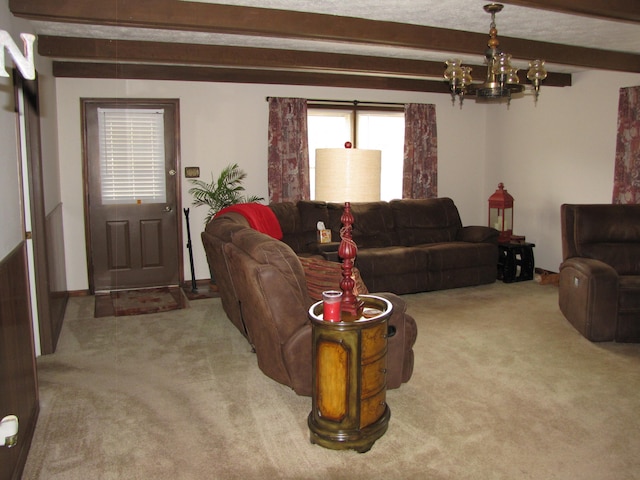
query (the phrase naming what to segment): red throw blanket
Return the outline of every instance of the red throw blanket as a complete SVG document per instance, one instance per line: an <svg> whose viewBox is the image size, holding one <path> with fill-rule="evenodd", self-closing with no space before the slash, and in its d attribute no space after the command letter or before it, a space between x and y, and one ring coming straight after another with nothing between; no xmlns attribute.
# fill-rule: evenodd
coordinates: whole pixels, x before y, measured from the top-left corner
<svg viewBox="0 0 640 480"><path fill-rule="evenodd" d="M228 212L234 212L240 214L246 218L252 228L279 240L283 239L283 234L277 218L271 209L266 205L255 203L241 203L226 207L216 213L215 217Z"/></svg>

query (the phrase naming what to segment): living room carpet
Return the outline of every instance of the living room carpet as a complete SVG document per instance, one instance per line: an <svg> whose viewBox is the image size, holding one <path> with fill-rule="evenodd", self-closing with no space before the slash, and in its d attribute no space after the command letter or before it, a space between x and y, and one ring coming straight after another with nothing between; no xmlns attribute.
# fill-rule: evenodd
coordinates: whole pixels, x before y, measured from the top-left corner
<svg viewBox="0 0 640 480"><path fill-rule="evenodd" d="M403 296L418 325L413 378L406 384L386 394L391 413L388 431L364 455L351 451L333 451L310 443L307 421L312 401L262 375L249 344L225 316L219 298L198 300L182 310L129 317L94 318L92 297L70 298L56 353L38 358L40 413L23 480L126 479L323 479L382 480L406 479L495 480L534 479L627 480L640 478L640 344L592 343L582 337L558 311L558 287L531 282L504 283Z"/></svg>
<svg viewBox="0 0 640 480"><path fill-rule="evenodd" d="M177 287L173 288L169 287L159 287L155 288L115 291L105 294L99 294L95 296L95 304L94 315L96 318L109 316L127 316L165 312L182 308L184 303L183 295L181 289Z"/></svg>

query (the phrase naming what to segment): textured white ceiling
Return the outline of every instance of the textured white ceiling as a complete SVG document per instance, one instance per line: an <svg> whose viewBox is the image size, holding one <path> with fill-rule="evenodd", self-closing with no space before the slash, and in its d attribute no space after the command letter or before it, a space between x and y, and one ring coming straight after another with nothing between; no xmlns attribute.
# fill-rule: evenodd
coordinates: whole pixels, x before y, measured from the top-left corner
<svg viewBox="0 0 640 480"><path fill-rule="evenodd" d="M483 33L488 33L490 17L483 9L487 0L242 0L181 0L209 3L281 9L423 25ZM504 10L496 15L496 20L499 36L523 38L533 40L640 54L640 24L609 21L582 16L563 14L509 5L505 5ZM166 41L169 37L173 42L264 47L342 53L442 61L452 57L452 53L318 41L314 41L176 31L171 32L149 29L137 29L113 27L99 27L88 25L34 22L39 34L159 41ZM478 56L461 56L465 63L482 62L485 44L478 44ZM582 68L548 64L554 71L572 73ZM514 64L523 69L527 63L522 60L515 60ZM507 52L509 46L503 44ZM455 52L455 44L450 51Z"/></svg>
<svg viewBox="0 0 640 480"><path fill-rule="evenodd" d="M205 3L260 7L337 15L455 29L483 33L489 31L490 15L483 11L483 6L491 2L484 0L226 0L222 1L210 0L181 0ZM640 53L640 26L636 23L625 23L596 19L583 16L563 14L510 5L505 5L504 10L496 15L496 22L500 35L557 43L605 49L626 51L632 53Z"/></svg>

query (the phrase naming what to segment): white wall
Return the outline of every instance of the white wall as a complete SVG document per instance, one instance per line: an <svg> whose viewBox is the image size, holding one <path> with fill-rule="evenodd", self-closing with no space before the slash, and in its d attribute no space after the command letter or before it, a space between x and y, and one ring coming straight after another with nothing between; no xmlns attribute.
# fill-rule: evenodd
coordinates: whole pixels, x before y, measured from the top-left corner
<svg viewBox="0 0 640 480"><path fill-rule="evenodd" d="M0 77L0 148L2 153L0 157L0 164L2 171L0 178L0 223L0 259L2 259L20 243L23 237L21 210L21 196L19 182L19 166L17 144L17 135L13 81L11 77ZM0 29L7 31L18 45L20 45L19 31L14 24L14 20L8 9L7 2L3 2L0 6ZM12 66L11 57L5 53L6 70L10 73Z"/></svg>
<svg viewBox="0 0 640 480"><path fill-rule="evenodd" d="M640 75L593 71L573 74L573 86L562 88L542 87L538 104L534 107L532 97L513 101L509 109L496 105L488 106L486 121L488 141L486 153L486 197L495 190L500 181L514 198L514 232L526 236L527 240L536 244L534 251L537 267L557 272L562 259L561 248L560 205L564 203L611 203L616 143L619 88L640 84Z"/></svg>
<svg viewBox="0 0 640 480"><path fill-rule="evenodd" d="M57 79L59 149L64 217L67 282L69 290L88 289L84 225L80 112L80 98L115 97L180 98L181 144L181 177L185 166L200 166L202 179L210 180L212 173L217 177L221 169L236 161L248 174L245 185L248 194L267 198L267 137L268 111L267 96L282 96L370 101L420 102L436 104L439 138L439 190L441 196L451 196L455 199L465 223L484 222L484 208L477 198L484 196L484 153L483 108L468 102L463 111L451 106L450 98L446 95L349 89L191 82ZM200 237L206 210L201 208L191 208L190 214L196 279L208 278L208 268ZM192 199L188 192L191 183L182 178L182 208L190 207ZM190 278L187 245L184 249L185 280Z"/></svg>
<svg viewBox="0 0 640 480"><path fill-rule="evenodd" d="M515 198L515 232L534 242L537 266L557 272L560 260L559 206L564 202L610 202L615 148L618 87L640 83L640 76L605 72L588 72L574 76L574 86L569 88L543 87L538 105L534 107L532 97L513 101L512 106L481 105L468 98L462 109L452 105L448 95L314 87L161 81L57 79L57 99L62 195L64 207L67 283L69 290L88 289L84 225L80 114L80 98L112 97L179 98L181 106L181 177L185 166L200 166L202 179L209 179L230 163L236 162L249 174L245 184L248 194L267 197L267 96L280 96L370 101L418 102L436 104L439 168L438 195L453 197L465 225L487 223L487 200L501 181ZM209 278L206 259L199 237L206 211L202 207L190 209L196 278ZM190 207L189 182L182 178L182 208ZM184 245L185 280L190 278L188 253Z"/></svg>

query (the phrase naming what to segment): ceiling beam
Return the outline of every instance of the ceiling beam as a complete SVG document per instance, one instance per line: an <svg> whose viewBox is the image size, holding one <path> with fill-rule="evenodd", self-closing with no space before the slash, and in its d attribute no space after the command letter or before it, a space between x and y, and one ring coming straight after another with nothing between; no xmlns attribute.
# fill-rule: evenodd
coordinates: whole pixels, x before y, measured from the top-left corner
<svg viewBox="0 0 640 480"><path fill-rule="evenodd" d="M410 77L416 78L431 77L442 78L444 70L444 63L406 59L273 49L195 44L184 44L157 42L45 36L38 38L38 53L43 56L61 59L67 59L131 63L136 62L172 65L191 65L246 68L262 68L272 70L318 71L318 72ZM551 73L544 82L545 86L571 86L571 74ZM486 67L476 64L474 71L483 71Z"/></svg>
<svg viewBox="0 0 640 480"><path fill-rule="evenodd" d="M583 0L579 1L573 0L503 0L503 3L520 6L552 11L559 13L580 15L607 20L622 21L636 23L640 23L640 2L632 0Z"/></svg>
<svg viewBox="0 0 640 480"><path fill-rule="evenodd" d="M321 14L171 0L63 0L54 2L47 0L9 0L10 9L14 15L34 20L190 31L342 42L450 52L455 45L455 51L466 54L477 54L482 51L488 35L439 28ZM544 58L546 62L592 68L640 73L640 55L618 52L501 37L501 45L516 59Z"/></svg>
<svg viewBox="0 0 640 480"><path fill-rule="evenodd" d="M449 93L448 85L443 81L360 75L344 75L327 73L279 71L275 70L213 68L205 67L154 65L115 63L63 62L53 61L53 73L54 77L121 79L167 80L263 84L276 84L322 86L424 92Z"/></svg>

